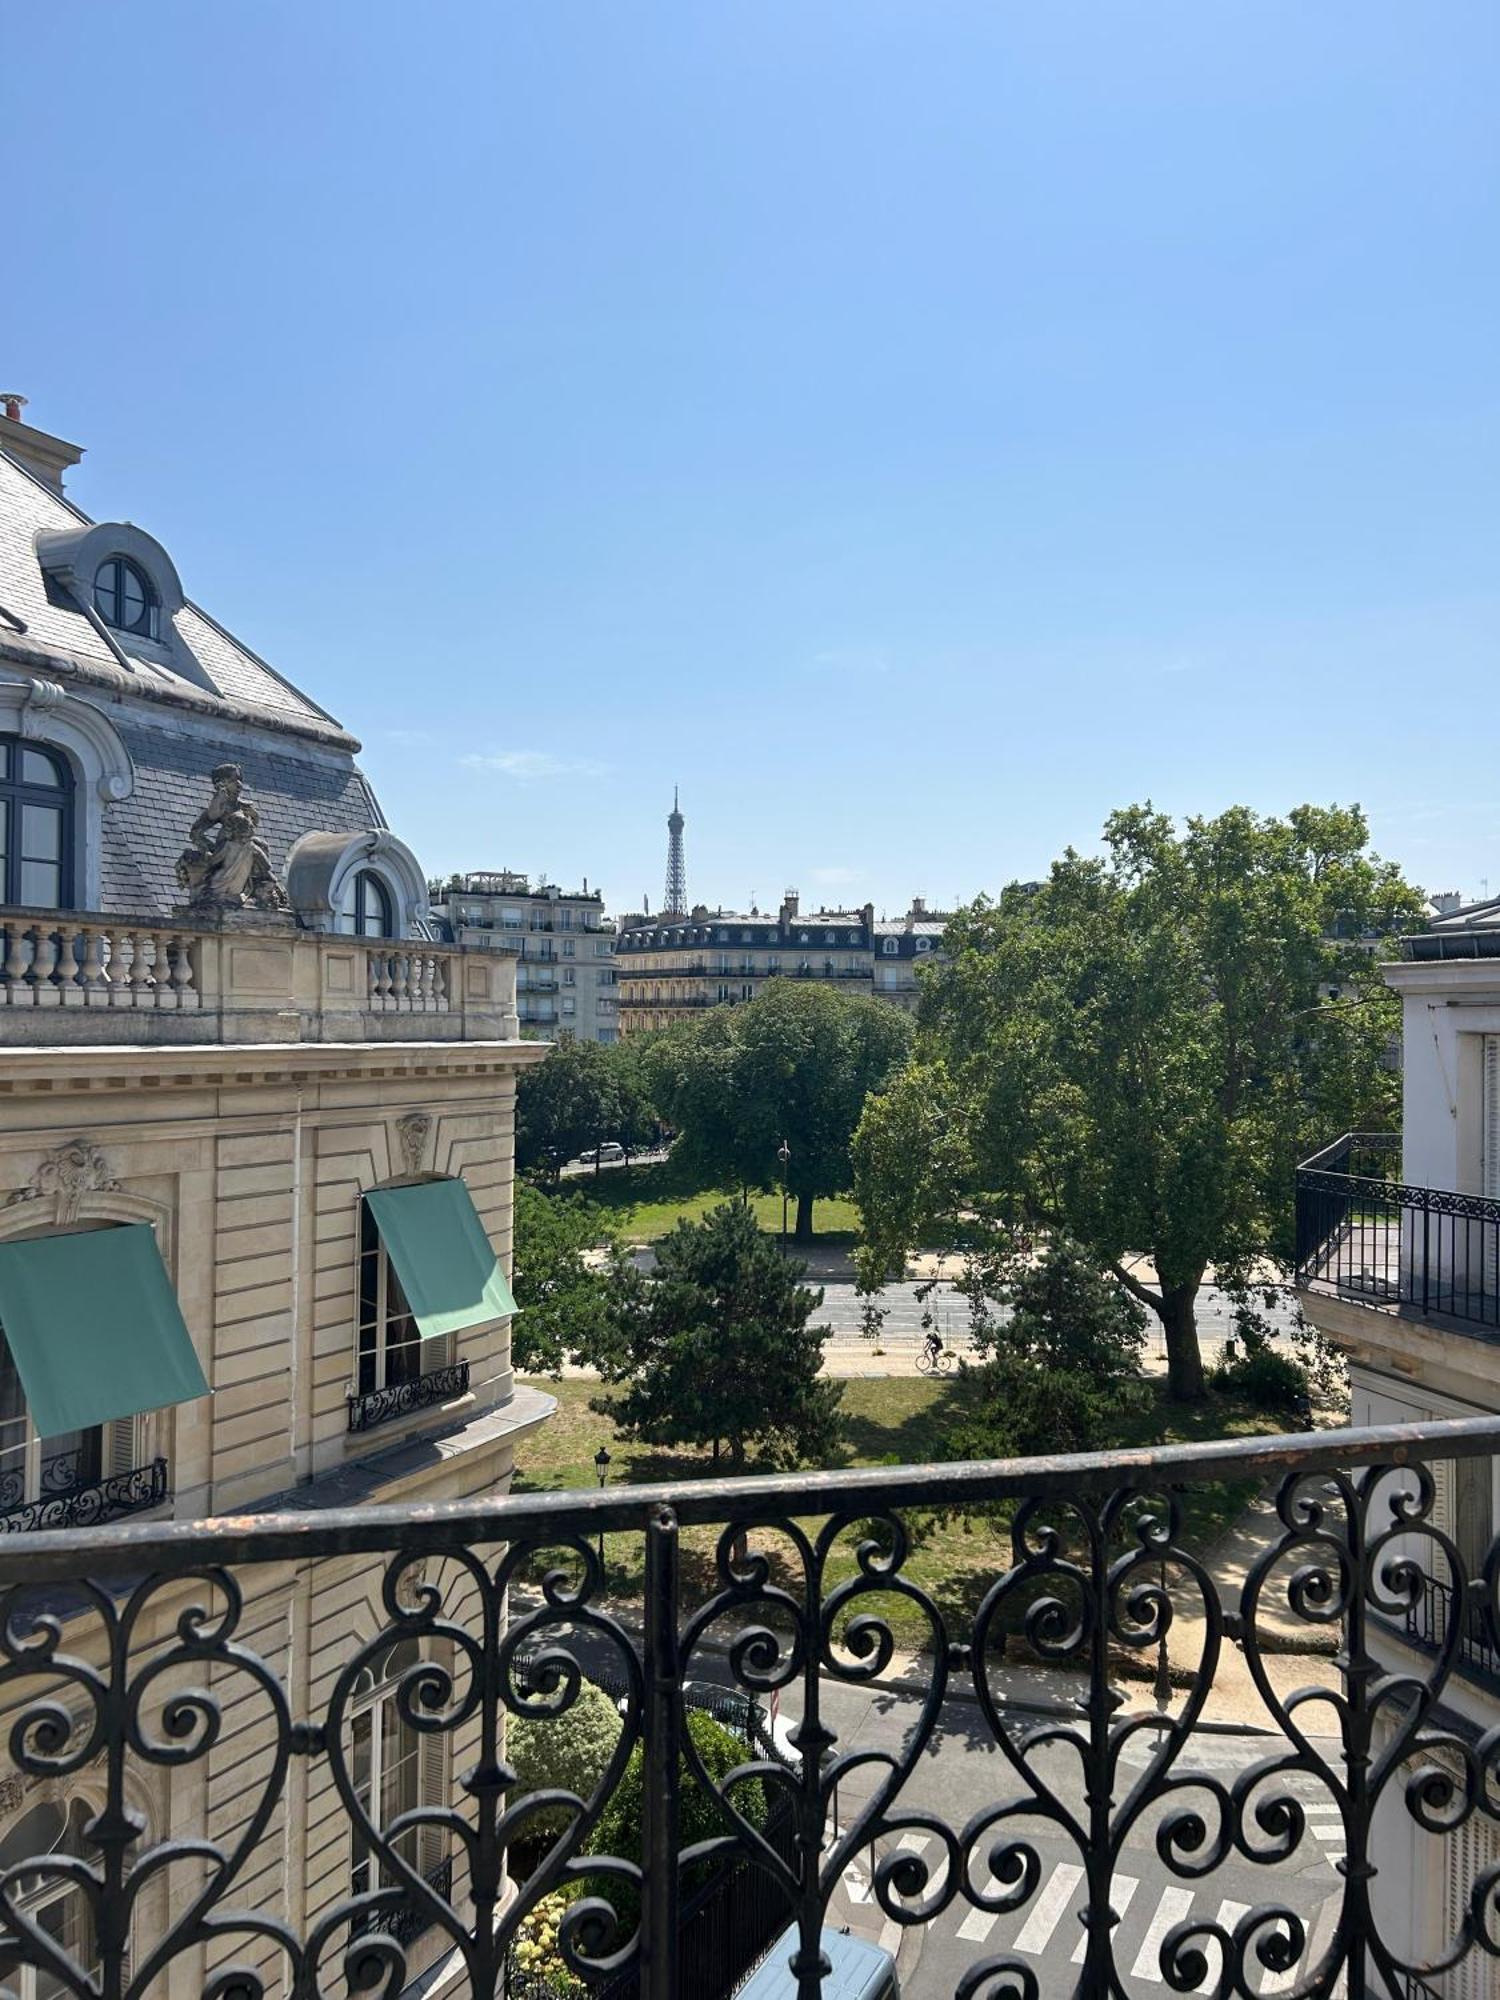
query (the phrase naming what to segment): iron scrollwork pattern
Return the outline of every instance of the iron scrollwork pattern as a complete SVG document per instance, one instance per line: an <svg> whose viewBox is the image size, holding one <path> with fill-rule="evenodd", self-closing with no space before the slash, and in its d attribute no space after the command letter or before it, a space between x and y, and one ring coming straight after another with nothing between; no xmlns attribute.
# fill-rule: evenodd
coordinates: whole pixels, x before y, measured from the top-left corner
<svg viewBox="0 0 1500 2000"><path fill-rule="evenodd" d="M1500 1825L1500 1727L1470 1732L1455 1722L1453 1673L1473 1633L1495 1648L1500 1544L1474 1576L1435 1515L1432 1462L1494 1453L1500 1420L1064 1461L699 1483L627 1493L559 1495L25 1539L0 1552L0 1675L10 1836L31 1799L87 1801L80 1841L0 1865L0 1980L30 1966L79 2000L136 2000L175 1966L213 2000L396 1994L419 1967L450 1953L472 1992L525 1991L516 1956L541 1905L565 1897L555 1947L559 1967L594 1993L680 2000L679 1947L691 1898L733 1868L774 1885L772 1931L791 1923L798 2000L816 2000L827 1967L823 1930L849 1869L866 1865L869 1898L896 1938L973 1915L959 2000L1041 2000L1038 1964L1014 1937L1061 1851L1077 1886L1076 1992L1122 2000L1139 1989L1116 1886L1145 1853L1184 1914L1157 1936L1147 1983L1230 1996L1428 1993L1471 1957L1500 1968L1500 1861L1473 1866L1456 1922L1419 1958L1400 1940L1404 1897L1381 1896L1378 1829L1399 1820L1430 1841ZM263 1637L288 1566L317 1560L368 1579L367 1614L348 1626L335 1666L295 1678ZM1185 1532L1195 1485L1277 1473L1275 1530L1230 1594ZM608 1690L613 1740L588 1782L520 1785L506 1735L518 1718L569 1739L588 1683ZM972 1611L938 1600L922 1580L923 1525L934 1508L966 1512L996 1560ZM280 1853L295 1812L341 1857L320 1894L266 1891L263 1846ZM1204 1753L1213 1690L1229 1678L1262 1720L1264 1753L1228 1772ZM447 1775L437 1795L383 1787L357 1744L375 1689L390 1738ZM690 1720L694 1683L706 1676L739 1690L744 1756L725 1767ZM1287 1891L1315 1848L1309 1797L1344 1854L1323 1922ZM896 1748L850 1738L850 1713L894 1681L910 1706ZM1293 1689L1272 1648L1288 1623L1332 1642L1322 1678ZM239 1740L254 1740L253 1782L219 1824L213 1791ZM968 1810L955 1813L932 1754L984 1756ZM606 1529L635 1575L631 1603L609 1594L600 1539ZM1018 1657L1058 1698L1023 1708L1007 1675ZM1417 1648L1404 1637L1437 1581L1447 1609ZM1222 1869L1264 1880L1264 1894L1234 1903L1214 1888ZM65 1933L38 1914L61 1891L76 1897L82 1919ZM1159 1704L1149 1693L1154 1668L1172 1681Z"/></svg>
<svg viewBox="0 0 1500 2000"><path fill-rule="evenodd" d="M80 1454L75 1451L44 1462L40 1493L27 1502L22 1474L11 1472L0 1479L0 1535L46 1529L89 1527L162 1505L169 1496L167 1460L159 1458L124 1472L84 1480L77 1477Z"/></svg>
<svg viewBox="0 0 1500 2000"><path fill-rule="evenodd" d="M348 1432L355 1433L366 1431L386 1422L467 1393L470 1380L470 1363L466 1360L456 1364L430 1370L408 1381L389 1385L372 1391L348 1394Z"/></svg>

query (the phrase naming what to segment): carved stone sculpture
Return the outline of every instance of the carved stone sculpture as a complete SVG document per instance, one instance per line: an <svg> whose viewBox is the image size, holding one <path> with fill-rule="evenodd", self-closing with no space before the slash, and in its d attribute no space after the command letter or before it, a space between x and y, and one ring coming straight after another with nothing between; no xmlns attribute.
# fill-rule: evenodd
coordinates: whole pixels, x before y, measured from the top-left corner
<svg viewBox="0 0 1500 2000"><path fill-rule="evenodd" d="M286 895L274 875L268 849L257 835L258 814L253 804L244 797L241 767L228 762L213 769L214 791L207 805L196 817L189 831L188 844L177 861L177 876L193 911L219 911L249 907L267 911L283 911L288 907Z"/></svg>
<svg viewBox="0 0 1500 2000"><path fill-rule="evenodd" d="M402 1115L396 1122L396 1130L401 1154L402 1171L408 1176L415 1176L423 1170L433 1122L431 1115L424 1111L414 1111Z"/></svg>
<svg viewBox="0 0 1500 2000"><path fill-rule="evenodd" d="M116 1190L119 1184L112 1174L104 1154L92 1140L81 1136L62 1142L42 1160L26 1186L9 1194L5 1206L56 1197L59 1224L76 1221L85 1193Z"/></svg>

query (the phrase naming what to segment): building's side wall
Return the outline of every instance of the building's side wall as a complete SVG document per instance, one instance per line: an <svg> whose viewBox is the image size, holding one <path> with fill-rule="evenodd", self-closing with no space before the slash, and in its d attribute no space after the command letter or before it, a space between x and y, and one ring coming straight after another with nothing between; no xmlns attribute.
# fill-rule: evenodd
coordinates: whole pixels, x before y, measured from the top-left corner
<svg viewBox="0 0 1500 2000"><path fill-rule="evenodd" d="M388 1074L382 1049L337 1049L310 1075L278 1069L278 1049L235 1052L235 1068L201 1079L130 1081L121 1055L106 1086L69 1093L65 1119L52 1091L5 1100L0 1158L0 1213L46 1226L54 1205L30 1189L60 1140L84 1135L97 1150L96 1186L81 1197L84 1218L106 1218L123 1207L154 1220L190 1331L214 1394L147 1419L142 1451L167 1455L179 1517L243 1509L313 1475L351 1470L380 1501L480 1498L505 1490L515 1449L504 1435L465 1436L465 1427L511 1397L508 1320L465 1331L457 1352L472 1365L468 1396L355 1437L348 1433L346 1396L354 1373L359 1199L366 1187L413 1174L462 1174L502 1264L510 1269L515 1052L497 1044L432 1051L424 1074L411 1075L410 1053ZM246 1598L236 1638L259 1655L284 1688L293 1720L321 1719L339 1670L388 1622L379 1598L383 1562L354 1558L240 1574ZM276 1773L278 1726L271 1704L248 1676L215 1667L207 1678L222 1707L222 1730L206 1757L175 1773L145 1772L148 1838L204 1839L231 1849ZM351 1834L325 1759L292 1758L280 1798L227 1902L285 1916L299 1932L350 1891ZM201 1991L205 1972L234 1961L256 1965L274 1993L286 1991L276 1946L242 1934L180 1960L168 1981L173 2000ZM429 1433L443 1436L442 1449L403 1458L399 1479L380 1484L380 1454ZM473 1758L472 1728L449 1747L449 1780ZM439 1952L437 1932L411 1949L413 1971ZM457 1594L453 1614L477 1624L473 1595ZM154 1936L162 1918L146 1904L141 1928ZM173 1902L181 1910L188 1891L174 1880ZM98 1645L86 1634L79 1649L92 1658Z"/></svg>

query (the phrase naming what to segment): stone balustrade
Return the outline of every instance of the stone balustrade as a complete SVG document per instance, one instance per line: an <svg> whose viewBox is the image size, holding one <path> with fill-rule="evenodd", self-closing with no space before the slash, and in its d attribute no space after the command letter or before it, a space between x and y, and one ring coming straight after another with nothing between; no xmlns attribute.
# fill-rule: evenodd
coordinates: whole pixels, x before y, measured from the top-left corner
<svg viewBox="0 0 1500 2000"><path fill-rule="evenodd" d="M514 1039L517 1035L515 958L418 940L391 941L303 931L288 921L248 913L208 926L79 913L0 908L0 1043L230 1042Z"/></svg>

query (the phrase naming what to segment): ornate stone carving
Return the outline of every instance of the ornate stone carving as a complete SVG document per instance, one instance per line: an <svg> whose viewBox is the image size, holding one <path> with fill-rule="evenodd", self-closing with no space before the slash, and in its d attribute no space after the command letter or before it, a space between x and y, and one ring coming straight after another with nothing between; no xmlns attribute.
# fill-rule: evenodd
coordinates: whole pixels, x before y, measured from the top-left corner
<svg viewBox="0 0 1500 2000"><path fill-rule="evenodd" d="M177 877L194 911L219 911L249 907L267 911L287 910L287 897L274 875L268 849L257 835L259 812L243 794L243 777L239 766L225 762L212 772L214 791L206 807L196 817L189 832L188 844L177 861Z"/></svg>
<svg viewBox="0 0 1500 2000"><path fill-rule="evenodd" d="M77 1219L83 1196L87 1193L118 1189L119 1183L110 1173L108 1163L102 1151L88 1138L80 1136L60 1144L41 1161L28 1184L7 1196L6 1207L30 1201L55 1197L57 1222L66 1223Z"/></svg>
<svg viewBox="0 0 1500 2000"><path fill-rule="evenodd" d="M400 1150L402 1171L408 1175L416 1175L424 1170L433 1122L432 1117L426 1111L414 1111L403 1115L396 1122L396 1131Z"/></svg>

